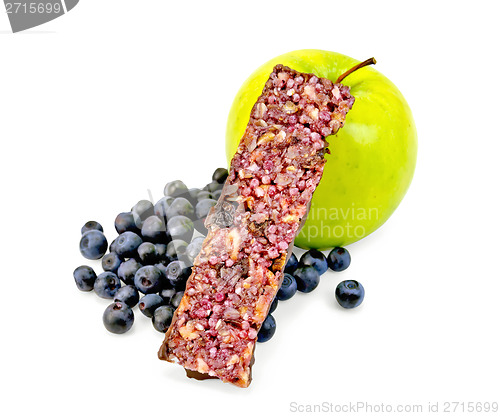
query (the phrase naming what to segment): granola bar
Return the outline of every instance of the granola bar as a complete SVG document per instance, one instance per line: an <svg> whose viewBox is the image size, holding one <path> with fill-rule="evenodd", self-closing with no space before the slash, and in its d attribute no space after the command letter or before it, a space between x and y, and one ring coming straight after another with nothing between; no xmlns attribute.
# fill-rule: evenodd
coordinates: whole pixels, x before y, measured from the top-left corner
<svg viewBox="0 0 500 416"><path fill-rule="evenodd" d="M208 232L201 251L195 261L184 295L158 354L160 359L181 364L191 374L196 373L218 378L241 387L247 387L251 380L251 363L259 329L282 282L286 260L314 192L322 176L328 144L324 138L337 132L354 102L348 87L311 74L300 73L282 65L276 65L251 112L250 120L231 164L229 175L217 204L212 210L206 221Z"/></svg>

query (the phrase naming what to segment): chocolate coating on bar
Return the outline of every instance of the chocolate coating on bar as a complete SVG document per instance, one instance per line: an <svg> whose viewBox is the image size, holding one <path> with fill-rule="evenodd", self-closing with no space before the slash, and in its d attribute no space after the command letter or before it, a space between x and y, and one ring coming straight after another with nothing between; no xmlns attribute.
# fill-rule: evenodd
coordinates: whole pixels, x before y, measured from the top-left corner
<svg viewBox="0 0 500 416"><path fill-rule="evenodd" d="M206 219L208 234L196 259L182 299L158 354L160 359L179 363L188 370L214 377L241 387L248 387L251 376L251 362L258 332L283 279L283 270L294 239L305 216L314 191L322 176L328 144L325 137L336 132L343 125L346 115L354 101L347 87L313 75L300 73L278 64L273 70L251 112L250 120L232 162L228 177L217 204Z"/></svg>

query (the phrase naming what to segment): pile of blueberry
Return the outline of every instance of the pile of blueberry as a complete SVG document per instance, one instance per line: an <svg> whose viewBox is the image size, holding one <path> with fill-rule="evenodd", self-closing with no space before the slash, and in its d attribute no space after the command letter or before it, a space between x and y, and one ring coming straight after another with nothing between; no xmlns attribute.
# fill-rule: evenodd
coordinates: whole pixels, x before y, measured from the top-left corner
<svg viewBox="0 0 500 416"><path fill-rule="evenodd" d="M83 291L93 291L100 297L114 300L103 313L103 323L110 332L120 334L127 332L135 322L133 308L138 305L141 312L152 321L154 328L161 332L166 332L172 320L174 311L181 301L194 259L198 254L207 232L204 222L210 210L216 203L228 174L227 169L219 168L213 174L211 182L202 189L188 189L182 181L169 182L164 189L164 197L154 204L146 200L141 200L128 211L118 214L115 220L115 226L118 236L109 246L102 227L97 221L89 221L81 229L80 252L85 258L93 260L101 259L103 273L97 275L91 267L84 265L75 269L74 276L77 287ZM289 300L298 291L308 294L318 286L320 277L329 267L335 271L343 271L350 265L350 255L346 249L338 247L332 250L326 258L319 250L309 250L301 256L300 262L293 253L286 265L283 283L258 334L258 342L265 342L272 338L276 329L276 321L272 315L279 301ZM337 287L336 296L341 306L351 308L360 304L364 294L362 286L355 281L344 281Z"/></svg>

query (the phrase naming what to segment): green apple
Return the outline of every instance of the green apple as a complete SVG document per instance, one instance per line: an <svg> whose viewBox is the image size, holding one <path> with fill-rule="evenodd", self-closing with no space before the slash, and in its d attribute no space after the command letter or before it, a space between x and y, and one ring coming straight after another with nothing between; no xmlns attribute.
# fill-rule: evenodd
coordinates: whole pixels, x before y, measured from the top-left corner
<svg viewBox="0 0 500 416"><path fill-rule="evenodd" d="M402 94L392 82L372 67L364 67L347 76L341 83L349 86L355 99L353 107L347 115L344 127L327 139L330 144L331 154L327 158L323 179L315 192L307 221L295 241L295 245L304 248L326 249L337 246L343 246L357 241L376 230L389 218L403 198L411 182L416 164L417 148L417 134L411 111ZM257 69L243 84L236 96L229 114L226 137L226 156L231 160L247 125L251 109L260 94L273 66L279 63L301 72L313 73L320 77L325 77L335 82L340 76L360 62L340 53L318 50L298 50L274 58Z"/></svg>

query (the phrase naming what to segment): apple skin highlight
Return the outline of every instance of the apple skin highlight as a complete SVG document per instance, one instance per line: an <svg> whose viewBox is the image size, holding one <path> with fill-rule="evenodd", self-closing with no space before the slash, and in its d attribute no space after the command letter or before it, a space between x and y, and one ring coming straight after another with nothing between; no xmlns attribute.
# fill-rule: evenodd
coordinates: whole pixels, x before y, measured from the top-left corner
<svg viewBox="0 0 500 416"><path fill-rule="evenodd" d="M328 137L331 152L328 156L323 178L314 195L310 212L302 230L295 240L295 245L307 249L324 249L351 244L370 234L386 222L398 206L409 188L415 170L417 155L417 132L411 111L404 97L392 82L373 67L363 67L343 79L342 84L350 86L355 102L353 108L347 115L345 124L336 135ZM335 82L339 76L360 62L350 57L334 52L319 50L298 50L281 55L269 61L257 69L243 84L236 96L229 113L226 134L226 157L230 162L245 130L251 109L257 98L261 94L264 83L275 65L282 64L301 72L310 72Z"/></svg>

